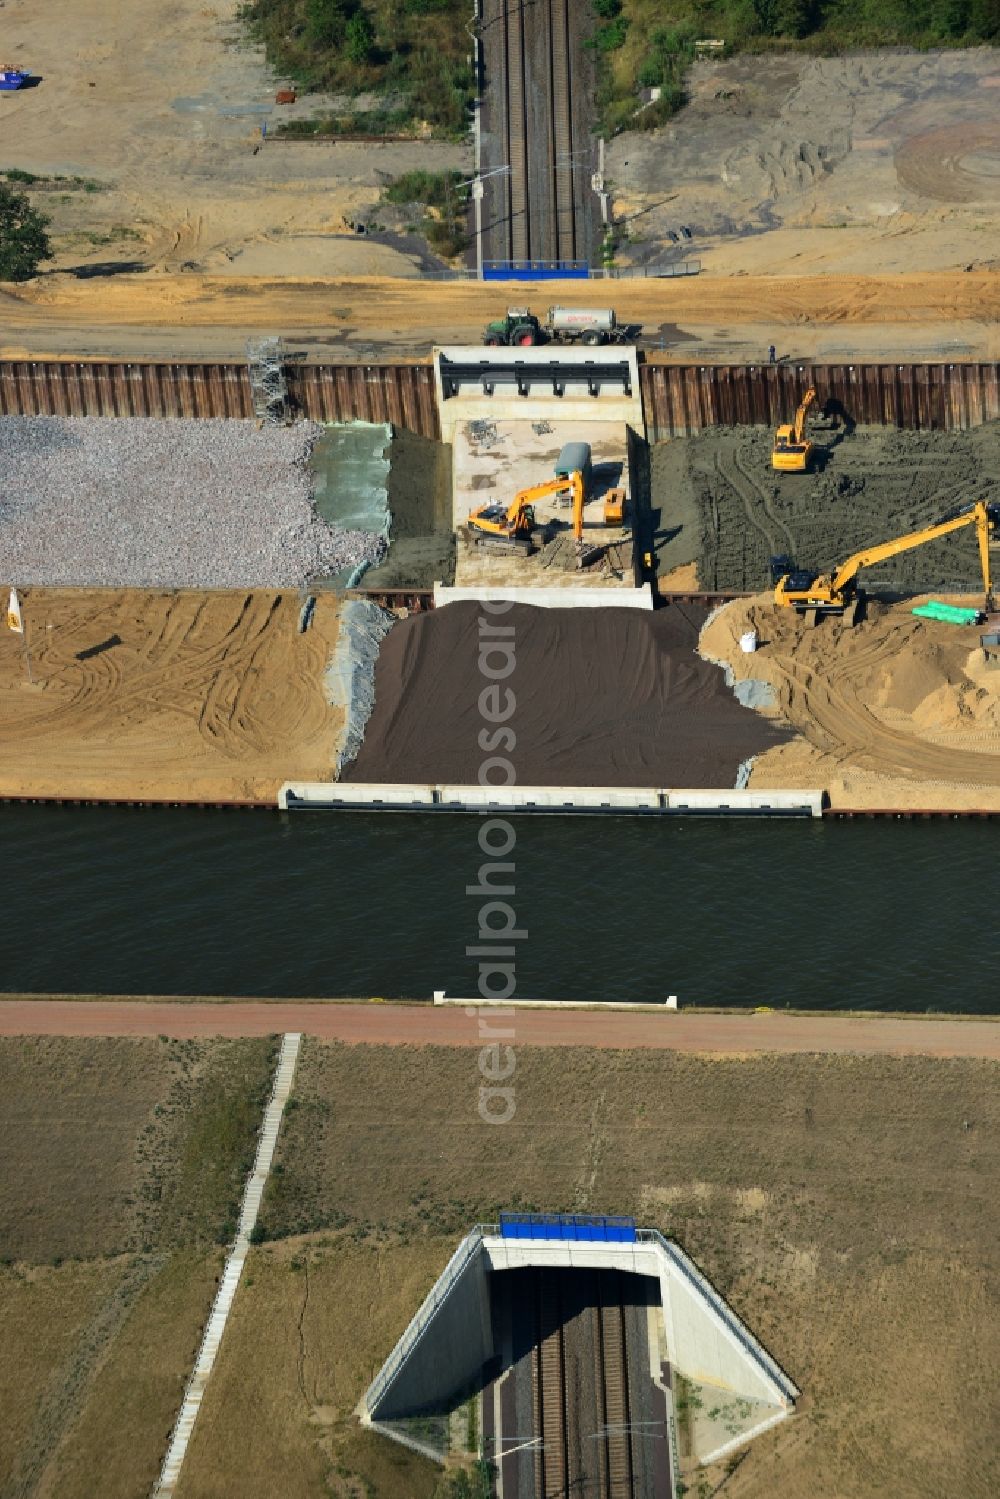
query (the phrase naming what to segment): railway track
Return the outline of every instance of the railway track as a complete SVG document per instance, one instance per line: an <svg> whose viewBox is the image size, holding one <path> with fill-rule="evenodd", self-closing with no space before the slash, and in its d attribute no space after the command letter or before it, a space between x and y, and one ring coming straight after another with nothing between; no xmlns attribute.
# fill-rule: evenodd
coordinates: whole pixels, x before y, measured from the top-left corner
<svg viewBox="0 0 1000 1499"><path fill-rule="evenodd" d="M565 1362L557 1280L542 1269L538 1278L538 1318L539 1335L536 1347L537 1386L540 1409L540 1429L542 1437L541 1463L537 1465L541 1475L541 1499L565 1499L569 1483L566 1420Z"/></svg>
<svg viewBox="0 0 1000 1499"><path fill-rule="evenodd" d="M554 206L555 258L562 260L576 259L575 171L571 73L569 0L548 0L550 45L550 89L552 164L552 185Z"/></svg>
<svg viewBox="0 0 1000 1499"><path fill-rule="evenodd" d="M533 252L531 243L529 201L527 95L527 56L524 31L524 14L525 0L503 0L505 133L507 152L506 161L510 169L507 178L510 257L517 260L529 259Z"/></svg>
<svg viewBox="0 0 1000 1499"><path fill-rule="evenodd" d="M537 1271L533 1289L534 1345L531 1358L533 1428L540 1440L534 1470L534 1499L570 1499L577 1494L595 1499L638 1499L646 1492L648 1478L632 1446L632 1410L628 1372L629 1330L622 1298L623 1282L618 1271L592 1271L585 1282L570 1288L557 1271L541 1269Z"/></svg>
<svg viewBox="0 0 1000 1499"><path fill-rule="evenodd" d="M599 1348L601 1369L600 1378L604 1394L607 1489L608 1499L632 1499L633 1481L631 1446L629 1431L629 1408L624 1317L621 1302L619 1275L611 1271L600 1276Z"/></svg>
<svg viewBox="0 0 1000 1499"><path fill-rule="evenodd" d="M572 0L494 0L495 9L487 10L490 56L502 122L498 134L507 171L501 195L503 230L494 240L495 258L550 261L580 259L586 250L577 210L576 177L580 167L574 123Z"/></svg>

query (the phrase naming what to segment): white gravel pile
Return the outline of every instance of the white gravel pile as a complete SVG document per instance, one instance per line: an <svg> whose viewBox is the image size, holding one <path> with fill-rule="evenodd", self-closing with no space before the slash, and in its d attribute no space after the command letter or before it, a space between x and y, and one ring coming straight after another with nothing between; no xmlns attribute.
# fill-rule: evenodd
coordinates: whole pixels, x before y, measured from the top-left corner
<svg viewBox="0 0 1000 1499"><path fill-rule="evenodd" d="M252 420L81 419L0 417L0 583L82 586L297 587L309 578L380 560L386 548L382 537L331 527L312 507L308 454L323 429L311 423L258 429Z"/></svg>

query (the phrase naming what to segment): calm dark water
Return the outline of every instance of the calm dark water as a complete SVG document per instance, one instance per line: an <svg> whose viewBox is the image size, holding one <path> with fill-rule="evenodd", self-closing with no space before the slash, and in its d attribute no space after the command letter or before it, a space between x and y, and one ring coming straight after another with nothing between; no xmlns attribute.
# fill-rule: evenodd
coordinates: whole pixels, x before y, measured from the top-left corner
<svg viewBox="0 0 1000 1499"><path fill-rule="evenodd" d="M683 1003L997 1012L1000 1007L995 872L997 833L990 823L761 823L538 818L518 821L514 907L529 936L518 946L517 992L521 997L655 1000L675 992ZM464 893L482 863L476 818L3 807L0 811L5 857L0 952L3 990L429 998L435 988L474 997L479 969L464 947L476 941L480 898Z"/></svg>

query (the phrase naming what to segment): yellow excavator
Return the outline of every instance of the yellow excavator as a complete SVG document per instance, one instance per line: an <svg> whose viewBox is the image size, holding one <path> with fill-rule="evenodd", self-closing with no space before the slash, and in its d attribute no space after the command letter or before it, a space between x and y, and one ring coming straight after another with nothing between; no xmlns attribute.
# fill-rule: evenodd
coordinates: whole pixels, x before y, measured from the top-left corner
<svg viewBox="0 0 1000 1499"><path fill-rule="evenodd" d="M781 425L776 430L771 460L773 469L784 472L805 472L809 469L815 445L805 437L805 424L808 412L817 399L816 389L809 388L798 406L793 423Z"/></svg>
<svg viewBox="0 0 1000 1499"><path fill-rule="evenodd" d="M772 559L772 572L776 582L774 597L778 605L795 608L814 624L823 613L847 615L851 624L855 623L861 599L856 580L860 570L971 525L976 527L987 613L994 607L991 581L990 546L1000 535L1000 511L997 506L979 500L969 508L938 523L855 553L827 575L793 569L787 557Z"/></svg>
<svg viewBox="0 0 1000 1499"><path fill-rule="evenodd" d="M548 538L546 528L536 526L533 502L551 495L569 493L572 503L574 537L578 544L582 541L585 496L583 478L581 472L572 472L567 477L554 479L530 487L517 493L509 506L498 503L488 503L469 515L466 533L474 544L495 551L528 555Z"/></svg>

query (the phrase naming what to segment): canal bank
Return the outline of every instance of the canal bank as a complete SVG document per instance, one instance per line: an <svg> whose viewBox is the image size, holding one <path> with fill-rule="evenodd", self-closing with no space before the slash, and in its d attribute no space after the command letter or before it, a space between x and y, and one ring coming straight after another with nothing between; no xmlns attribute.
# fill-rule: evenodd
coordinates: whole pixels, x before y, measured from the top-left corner
<svg viewBox="0 0 1000 1499"><path fill-rule="evenodd" d="M660 1003L670 994L689 1005L997 1014L993 932L994 830L984 822L766 821L613 818L595 825L561 817L516 818L512 906L527 937L517 945L516 994L537 999L600 999ZM235 817L210 810L0 806L0 829L17 873L6 885L3 989L9 993L56 993L430 999L434 991L476 994L480 906L474 894L482 861L475 818L358 814L351 817ZM581 842L581 827L601 834Z"/></svg>

